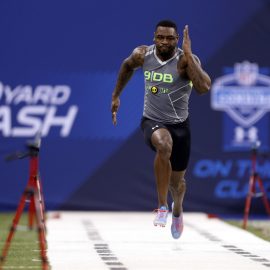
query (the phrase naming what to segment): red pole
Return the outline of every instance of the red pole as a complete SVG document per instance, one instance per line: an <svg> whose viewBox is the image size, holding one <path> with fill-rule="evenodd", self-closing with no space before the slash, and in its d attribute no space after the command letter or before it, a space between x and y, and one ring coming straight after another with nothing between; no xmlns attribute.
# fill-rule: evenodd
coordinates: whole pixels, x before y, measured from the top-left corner
<svg viewBox="0 0 270 270"><path fill-rule="evenodd" d="M259 185L259 186L262 193L262 198L267 214L270 215L270 207L267 197L266 192L264 188L262 179L259 176L257 180Z"/></svg>
<svg viewBox="0 0 270 270"><path fill-rule="evenodd" d="M246 229L247 223L248 218L251 204L252 197L254 193L255 187L255 179L254 175L252 175L250 176L249 185L249 190L246 199L244 214L243 224L243 228Z"/></svg>

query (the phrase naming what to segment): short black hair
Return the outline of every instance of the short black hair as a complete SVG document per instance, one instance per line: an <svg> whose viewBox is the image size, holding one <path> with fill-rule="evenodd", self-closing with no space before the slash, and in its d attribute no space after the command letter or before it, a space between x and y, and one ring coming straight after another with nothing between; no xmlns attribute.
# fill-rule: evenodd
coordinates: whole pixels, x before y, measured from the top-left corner
<svg viewBox="0 0 270 270"><path fill-rule="evenodd" d="M156 31L159 26L166 27L170 27L175 29L176 33L178 32L176 23L170 20L161 20L163 21L159 21L156 26L156 30L155 28Z"/></svg>

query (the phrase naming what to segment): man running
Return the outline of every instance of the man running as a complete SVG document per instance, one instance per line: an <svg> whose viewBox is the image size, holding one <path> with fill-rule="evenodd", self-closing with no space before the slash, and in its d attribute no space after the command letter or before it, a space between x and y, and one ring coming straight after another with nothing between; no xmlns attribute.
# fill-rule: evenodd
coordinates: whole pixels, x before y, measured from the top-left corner
<svg viewBox="0 0 270 270"><path fill-rule="evenodd" d="M188 26L185 26L183 33L182 49L178 48L179 36L175 22L167 20L159 22L156 26L154 37L154 45L149 46L143 45L135 48L131 55L123 61L119 72L117 81L112 96L112 101L111 108L113 125L117 124L117 114L120 104L119 96L137 68L142 67L144 72L145 84L144 110L141 122L141 127L143 131L146 143L156 152L154 163L154 168L157 188L158 200L158 207L154 223L155 226L165 226L169 210L167 202L168 191L170 190L173 199L172 210L172 220L171 231L173 238L177 239L181 236L183 229L183 200L186 188L186 184L184 178L189 159L190 151L190 143L189 114L188 107L190 94L193 86L199 94L203 94L209 91L211 84L211 80L208 74L202 69L199 58L192 53L190 36L189 38Z"/></svg>

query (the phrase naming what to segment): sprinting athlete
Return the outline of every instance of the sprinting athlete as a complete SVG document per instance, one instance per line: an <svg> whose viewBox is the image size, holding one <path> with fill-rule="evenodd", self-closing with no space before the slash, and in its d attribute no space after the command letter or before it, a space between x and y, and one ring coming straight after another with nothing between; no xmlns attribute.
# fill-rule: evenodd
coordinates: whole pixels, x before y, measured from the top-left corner
<svg viewBox="0 0 270 270"><path fill-rule="evenodd" d="M135 48L131 55L123 61L118 76L117 82L112 95L112 101L111 108L113 125L117 124L117 112L120 105L120 101L119 97L122 91L136 69L142 66L145 80L145 92L143 116L141 122L141 127L143 131L146 143L156 152L154 163L154 168L157 188L158 200L158 207L154 221L154 225L165 226L169 210L167 199L169 189L173 198L172 211L172 220L171 231L173 238L177 239L181 236L183 229L183 200L186 188L186 185L184 177L188 164L190 152L190 140L189 115L188 107L190 94L193 86L200 95L208 92L211 85L211 81L209 75L202 69L199 58L193 54L191 48L191 42L188 30L188 26L185 26L183 33L182 49L178 48L179 36L175 22L167 20L159 22L156 26L154 37L154 45L149 46L143 45Z"/></svg>

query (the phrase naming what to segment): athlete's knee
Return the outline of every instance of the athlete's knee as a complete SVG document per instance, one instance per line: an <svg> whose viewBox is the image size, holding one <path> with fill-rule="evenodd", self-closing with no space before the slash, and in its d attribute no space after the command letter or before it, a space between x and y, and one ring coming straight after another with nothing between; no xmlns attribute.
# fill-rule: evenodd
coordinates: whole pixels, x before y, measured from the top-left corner
<svg viewBox="0 0 270 270"><path fill-rule="evenodd" d="M166 159L166 160L170 159L170 158L172 151L172 143L170 141L166 140L164 140L160 139L156 144L156 150L159 155L162 159Z"/></svg>
<svg viewBox="0 0 270 270"><path fill-rule="evenodd" d="M184 178L181 179L177 181L170 181L169 187L171 191L176 192L184 192L186 189L186 182Z"/></svg>
<svg viewBox="0 0 270 270"><path fill-rule="evenodd" d="M170 133L165 129L159 129L153 133L152 136L151 140L156 150L156 151L160 158L168 160L170 158L172 151L173 142Z"/></svg>
<svg viewBox="0 0 270 270"><path fill-rule="evenodd" d="M185 179L181 179L181 181L179 183L179 187L180 191L185 191L186 189L186 183Z"/></svg>

